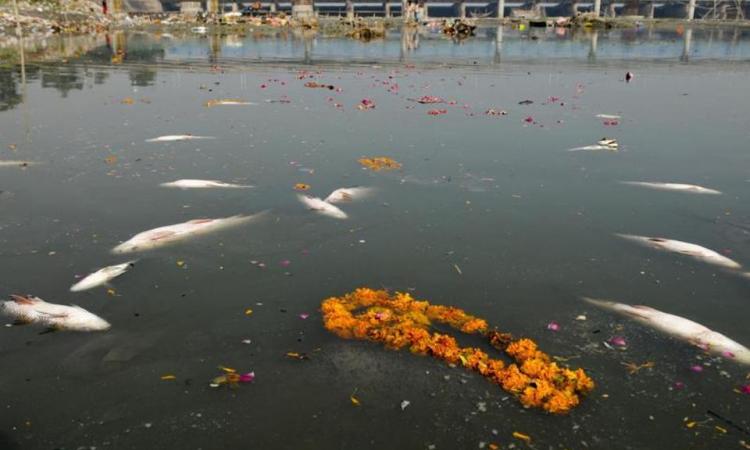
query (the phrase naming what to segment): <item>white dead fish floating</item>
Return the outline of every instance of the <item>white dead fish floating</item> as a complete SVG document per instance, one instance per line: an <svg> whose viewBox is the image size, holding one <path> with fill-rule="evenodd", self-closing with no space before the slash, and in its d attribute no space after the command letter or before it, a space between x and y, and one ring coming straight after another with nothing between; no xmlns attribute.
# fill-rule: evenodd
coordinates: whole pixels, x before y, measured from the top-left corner
<svg viewBox="0 0 750 450"><path fill-rule="evenodd" d="M16 167L25 168L34 165L38 164L37 163L32 161L10 160L4 160L0 161L0 167Z"/></svg>
<svg viewBox="0 0 750 450"><path fill-rule="evenodd" d="M596 117L599 118L607 120L616 120L621 119L621 116L619 115L607 114L597 114Z"/></svg>
<svg viewBox="0 0 750 450"><path fill-rule="evenodd" d="M195 189L218 188L234 189L247 188L252 188L255 186L249 185L242 185L227 183L216 180L186 179L182 179L160 184L160 186L165 187L185 189Z"/></svg>
<svg viewBox="0 0 750 450"><path fill-rule="evenodd" d="M130 268L134 266L135 261L129 261L124 263L105 267L100 269L95 272L88 275L75 284L70 289L71 292L78 292L94 288L106 284L111 280L127 272Z"/></svg>
<svg viewBox="0 0 750 450"><path fill-rule="evenodd" d="M12 295L10 301L0 302L0 310L7 316L13 319L19 324L37 324L55 330L88 331L101 331L109 329L111 325L104 319L80 307L74 305L70 306L48 303L37 297L29 296Z"/></svg>
<svg viewBox="0 0 750 450"><path fill-rule="evenodd" d="M618 142L614 139L605 137L599 140L596 145L591 145L569 149L568 151L600 151L604 150L609 151L616 151L620 148Z"/></svg>
<svg viewBox="0 0 750 450"><path fill-rule="evenodd" d="M207 27L203 26L198 26L196 27L192 27L191 30L193 33L202 34L206 34L207 32Z"/></svg>
<svg viewBox="0 0 750 450"><path fill-rule="evenodd" d="M709 194L716 195L723 194L720 191L697 185L676 183L651 182L633 181L622 181L619 183L634 186L639 186L659 190L691 193L700 194Z"/></svg>
<svg viewBox="0 0 750 450"><path fill-rule="evenodd" d="M740 269L741 265L735 261L720 254L714 251L696 244L675 240L658 237L652 237L624 234L614 234L617 236L644 245L651 248L677 253L691 257L694 259L718 266L731 269Z"/></svg>
<svg viewBox="0 0 750 450"><path fill-rule="evenodd" d="M325 202L332 203L337 203L348 202L361 199L367 197L372 193L373 189L366 187L351 187L349 188L341 188L337 189L324 199Z"/></svg>
<svg viewBox="0 0 750 450"><path fill-rule="evenodd" d="M631 305L583 297L585 301L602 308L618 313L636 320L646 325L716 354L720 354L741 363L750 365L750 349L720 333L712 330L700 324L685 318L660 311L647 306L637 305Z"/></svg>
<svg viewBox="0 0 750 450"><path fill-rule="evenodd" d="M582 151L615 151L619 150L615 147L611 147L604 145L590 145L586 146L578 147L568 149L569 152Z"/></svg>
<svg viewBox="0 0 750 450"><path fill-rule="evenodd" d="M142 232L137 234L127 241L120 244L111 251L116 254L121 254L139 251L144 251L167 245L172 244L185 239L248 223L257 219L265 215L265 211L257 214L248 216L237 215L225 218L209 219L199 219L193 220L183 223L165 226Z"/></svg>
<svg viewBox="0 0 750 450"><path fill-rule="evenodd" d="M198 136L190 134L186 134L184 135L170 135L160 136L156 138L148 139L147 138L146 142L170 142L190 140L209 139L214 139L214 137L208 136Z"/></svg>
<svg viewBox="0 0 750 450"><path fill-rule="evenodd" d="M317 197L313 197L308 195L298 194L298 199L310 209L324 215L338 219L344 219L348 218L346 213L336 206L328 202Z"/></svg>
<svg viewBox="0 0 750 450"><path fill-rule="evenodd" d="M237 99L213 99L205 102L204 104L206 107L223 106L243 106L254 105L257 103L254 103Z"/></svg>

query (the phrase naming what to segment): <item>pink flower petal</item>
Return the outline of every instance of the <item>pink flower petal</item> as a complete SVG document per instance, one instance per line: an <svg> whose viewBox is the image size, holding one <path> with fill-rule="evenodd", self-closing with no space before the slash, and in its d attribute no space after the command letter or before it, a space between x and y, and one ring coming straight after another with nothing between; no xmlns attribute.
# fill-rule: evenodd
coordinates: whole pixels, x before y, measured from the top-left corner
<svg viewBox="0 0 750 450"><path fill-rule="evenodd" d="M245 383L253 382L255 378L255 373L253 372L248 372L250 373L241 374L238 382Z"/></svg>
<svg viewBox="0 0 750 450"><path fill-rule="evenodd" d="M685 383L681 382L682 381L678 381L673 384L674 389L681 390L685 388Z"/></svg>
<svg viewBox="0 0 750 450"><path fill-rule="evenodd" d="M299 318L304 320L308 318L309 316L309 314L307 313L301 313L300 315L299 313Z"/></svg>
<svg viewBox="0 0 750 450"><path fill-rule="evenodd" d="M695 373L699 373L703 371L704 370L703 366L699 365L694 365L690 367L690 370Z"/></svg>
<svg viewBox="0 0 750 450"><path fill-rule="evenodd" d="M750 384L748 384L740 387L740 391L745 394L750 394Z"/></svg>
<svg viewBox="0 0 750 450"><path fill-rule="evenodd" d="M547 329L556 332L560 330L560 325L557 323L553 321L552 321L547 324Z"/></svg>
<svg viewBox="0 0 750 450"><path fill-rule="evenodd" d="M619 347L626 347L627 343L624 337L620 336L612 336L614 337L610 338L608 342L612 345Z"/></svg>

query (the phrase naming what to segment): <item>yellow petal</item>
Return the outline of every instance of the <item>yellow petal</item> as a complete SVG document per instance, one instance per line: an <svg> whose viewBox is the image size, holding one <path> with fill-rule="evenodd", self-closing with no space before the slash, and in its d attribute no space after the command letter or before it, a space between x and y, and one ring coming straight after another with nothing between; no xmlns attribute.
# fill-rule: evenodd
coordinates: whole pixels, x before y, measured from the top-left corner
<svg viewBox="0 0 750 450"><path fill-rule="evenodd" d="M171 380L175 380L176 378L176 376L171 374L167 374L162 376L161 375L160 379L166 381Z"/></svg>
<svg viewBox="0 0 750 450"><path fill-rule="evenodd" d="M236 373L236 371L235 369L223 366L219 366L219 369L222 370L227 373Z"/></svg>
<svg viewBox="0 0 750 450"><path fill-rule="evenodd" d="M253 314L253 310L250 308L249 308L245 310L244 313L247 316L249 316Z"/></svg>
<svg viewBox="0 0 750 450"><path fill-rule="evenodd" d="M531 442L531 437L528 435L515 431L513 433L513 437L524 441L528 443Z"/></svg>
<svg viewBox="0 0 750 450"><path fill-rule="evenodd" d="M351 395L350 398L351 401L354 406L360 406L361 403L360 402L354 395Z"/></svg>

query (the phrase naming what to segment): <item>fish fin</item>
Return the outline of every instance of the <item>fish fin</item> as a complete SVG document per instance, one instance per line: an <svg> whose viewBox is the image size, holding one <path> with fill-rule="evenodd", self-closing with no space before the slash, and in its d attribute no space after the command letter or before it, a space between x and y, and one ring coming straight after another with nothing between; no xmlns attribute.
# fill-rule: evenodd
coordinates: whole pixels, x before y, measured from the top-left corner
<svg viewBox="0 0 750 450"><path fill-rule="evenodd" d="M16 303L19 304L32 305L36 303L35 298L34 298L30 296L25 296L13 294L11 294L11 300Z"/></svg>
<svg viewBox="0 0 750 450"><path fill-rule="evenodd" d="M54 327L49 327L39 333L37 334L42 335L52 333L58 331L58 329Z"/></svg>

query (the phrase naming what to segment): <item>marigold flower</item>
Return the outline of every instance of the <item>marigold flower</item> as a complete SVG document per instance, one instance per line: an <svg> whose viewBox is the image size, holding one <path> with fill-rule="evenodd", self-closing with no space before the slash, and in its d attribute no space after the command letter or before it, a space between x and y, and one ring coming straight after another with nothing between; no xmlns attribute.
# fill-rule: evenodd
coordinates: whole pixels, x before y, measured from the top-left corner
<svg viewBox="0 0 750 450"><path fill-rule="evenodd" d="M426 301L415 300L409 293L397 293L390 295L387 291L360 288L339 298L333 297L324 300L321 305L325 328L342 338L366 340L379 342L392 349L399 349L407 346L412 353L432 356L450 363L459 363L468 369L474 370L519 398L523 406L541 408L553 414L566 413L580 402L579 396L593 390L594 384L582 369L573 370L559 367L544 353L538 350L536 343L529 339L514 340L511 334L490 330L485 320L470 315L456 307L433 305ZM493 359L481 349L460 347L454 336L430 331L432 322L440 322L464 333L484 335L492 345L515 360L516 364L506 365L501 359Z"/></svg>

